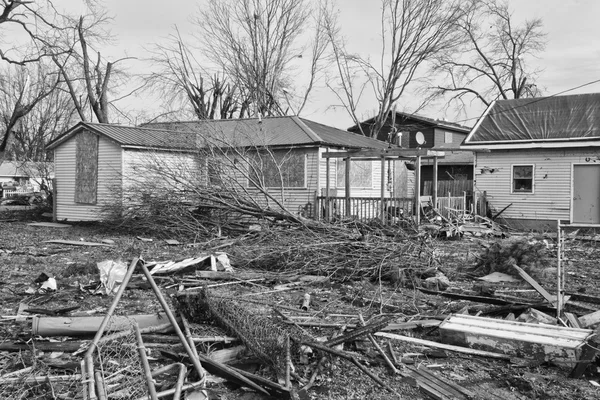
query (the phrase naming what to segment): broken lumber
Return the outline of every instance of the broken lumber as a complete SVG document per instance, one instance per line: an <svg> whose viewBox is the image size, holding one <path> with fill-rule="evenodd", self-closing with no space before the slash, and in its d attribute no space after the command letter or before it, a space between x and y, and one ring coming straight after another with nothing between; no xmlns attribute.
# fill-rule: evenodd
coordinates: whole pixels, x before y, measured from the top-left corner
<svg viewBox="0 0 600 400"><path fill-rule="evenodd" d="M79 246L98 246L115 247L111 244L94 242L81 241L61 240L60 240L48 240L43 243L61 244Z"/></svg>
<svg viewBox="0 0 600 400"><path fill-rule="evenodd" d="M227 380L252 389L264 394L269 394L266 390L238 372L231 367L214 360L212 360L208 357L198 353L198 359L206 370L212 374L219 376ZM160 353L164 356L177 362L190 363L191 361L189 354L182 354L174 353L164 350L160 350Z"/></svg>
<svg viewBox="0 0 600 400"><path fill-rule="evenodd" d="M513 268L517 271L522 278L527 282L552 305L556 307L557 297L553 296L548 292L528 274L521 268L515 264L512 264Z"/></svg>
<svg viewBox="0 0 600 400"><path fill-rule="evenodd" d="M323 344L326 346L332 347L334 346L343 343L356 340L362 336L368 335L380 330L388 324L389 320L387 319L380 319L380 320L370 324L357 328L346 334L333 338Z"/></svg>
<svg viewBox="0 0 600 400"><path fill-rule="evenodd" d="M405 336L383 332L378 332L373 335L416 344L424 346L437 348L472 355L499 359L510 360L510 356L503 354L492 352L451 345Z"/></svg>
<svg viewBox="0 0 600 400"><path fill-rule="evenodd" d="M592 313L584 315L578 318L580 326L584 328L590 327L599 323L600 323L600 311L597 311Z"/></svg>
<svg viewBox="0 0 600 400"><path fill-rule="evenodd" d="M34 316L32 320L32 334L43 336L70 336L93 335L98 331L105 316L65 317L46 317ZM141 328L146 328L163 324L168 321L164 315L154 314L145 314L143 315L121 316L113 316L111 319L111 330L117 331L130 329L133 321L137 322ZM172 328L165 331L172 331Z"/></svg>
<svg viewBox="0 0 600 400"><path fill-rule="evenodd" d="M438 376L432 373L425 367L414 368L410 366L405 366L410 372L408 375L416 380L418 386L428 395L436 399L450 399L465 400L475 398L475 393L472 392L444 378Z"/></svg>
<svg viewBox="0 0 600 400"><path fill-rule="evenodd" d="M347 352L339 350L334 349L324 344L306 341L302 341L301 344L305 345L324 352L332 354L350 361L354 364L363 372L380 385L385 388L392 393L400 395L378 377L370 371L357 360L354 356Z"/></svg>

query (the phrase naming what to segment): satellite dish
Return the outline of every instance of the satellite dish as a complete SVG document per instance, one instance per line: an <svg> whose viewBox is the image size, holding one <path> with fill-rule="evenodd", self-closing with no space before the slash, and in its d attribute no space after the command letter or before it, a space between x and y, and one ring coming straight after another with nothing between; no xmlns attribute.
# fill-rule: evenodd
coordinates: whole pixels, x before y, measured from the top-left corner
<svg viewBox="0 0 600 400"><path fill-rule="evenodd" d="M415 138L416 141L419 146L424 144L425 143L425 139L423 133L419 131L419 132L416 133Z"/></svg>

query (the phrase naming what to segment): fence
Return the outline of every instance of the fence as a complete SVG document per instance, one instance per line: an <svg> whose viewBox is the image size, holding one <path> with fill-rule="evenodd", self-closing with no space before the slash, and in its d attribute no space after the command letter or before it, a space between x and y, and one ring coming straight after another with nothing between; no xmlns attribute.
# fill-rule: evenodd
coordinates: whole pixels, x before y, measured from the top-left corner
<svg viewBox="0 0 600 400"><path fill-rule="evenodd" d="M10 190L3 190L2 195L3 198L6 198L22 194L26 194L33 193L33 189L29 188L16 188L18 189Z"/></svg>
<svg viewBox="0 0 600 400"><path fill-rule="evenodd" d="M473 188L473 180L438 180L438 189L437 193L441 195L451 193L451 196L458 197L462 196L464 192L470 193ZM423 181L422 195L427 195L431 196L433 183L432 181Z"/></svg>
<svg viewBox="0 0 600 400"><path fill-rule="evenodd" d="M385 215L384 220L390 221L397 217L413 215L413 198L385 198L382 205L381 198L369 197L351 197L349 200L349 211L347 214L347 203L345 197L335 196L328 197L322 196L317 196L316 209L319 219L332 220L338 218L344 217L348 215L360 221L369 221L377 218L381 218L381 211L383 210Z"/></svg>
<svg viewBox="0 0 600 400"><path fill-rule="evenodd" d="M466 193L463 193L463 196L457 196L437 197L437 203L436 208L439 213L444 217L450 220L454 219L464 214L467 210L467 198Z"/></svg>

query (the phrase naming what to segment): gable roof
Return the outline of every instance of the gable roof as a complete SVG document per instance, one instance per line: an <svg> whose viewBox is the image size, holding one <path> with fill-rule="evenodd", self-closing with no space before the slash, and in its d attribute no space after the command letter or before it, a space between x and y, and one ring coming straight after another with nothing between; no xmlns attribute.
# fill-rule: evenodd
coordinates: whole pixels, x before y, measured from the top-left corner
<svg viewBox="0 0 600 400"><path fill-rule="evenodd" d="M587 145L597 145L600 140L600 93L588 94L494 101L487 109L464 142L462 146L497 147L502 145L522 148L543 147L560 145L569 147Z"/></svg>
<svg viewBox="0 0 600 400"><path fill-rule="evenodd" d="M97 134L101 135L118 144L124 147L145 148L176 150L188 150L195 147L196 135L189 132L173 131L140 127L136 127L108 124L80 122L47 144L46 149L51 150L55 148L83 129L87 129Z"/></svg>
<svg viewBox="0 0 600 400"><path fill-rule="evenodd" d="M441 129L449 130L461 133L467 133L472 129L470 128L453 122L425 117L420 115L396 111L395 119L397 123L405 123L402 121L411 120L426 127L440 128ZM361 125L371 125L375 118L374 117L361 122ZM355 132L358 131L358 125L354 125L347 130Z"/></svg>
<svg viewBox="0 0 600 400"><path fill-rule="evenodd" d="M124 147L190 151L205 143L215 145L247 147L254 146L290 147L295 146L329 146L345 148L387 148L389 144L374 139L360 136L341 130L297 117L290 116L258 119L216 120L181 122L149 123L138 127L81 122L49 143L45 148L52 150L84 128L106 137Z"/></svg>
<svg viewBox="0 0 600 400"><path fill-rule="evenodd" d="M146 127L158 127L170 130L197 132L208 140L210 138L219 140L225 143L234 143L240 147L257 145L286 147L304 145L318 145L351 148L387 148L388 144L378 140L352 134L346 131L295 116L283 116L281 117L213 120L177 122L153 123L142 125Z"/></svg>

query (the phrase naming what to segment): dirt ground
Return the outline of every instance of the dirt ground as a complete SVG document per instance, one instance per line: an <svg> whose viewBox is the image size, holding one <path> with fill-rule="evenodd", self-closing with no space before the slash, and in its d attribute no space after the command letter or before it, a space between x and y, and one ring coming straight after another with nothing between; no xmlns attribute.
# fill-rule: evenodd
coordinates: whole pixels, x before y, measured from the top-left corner
<svg viewBox="0 0 600 400"><path fill-rule="evenodd" d="M0 216L0 344L26 343L28 348L19 352L0 350L0 398L76 398L79 382L75 380L60 394L58 385L48 385L51 389L20 382L25 387L19 388L6 380L15 372L32 366L27 375L62 376L80 373L81 355L73 355L73 351L44 351L37 348L41 342L81 340L91 338L53 337L32 336L32 315L15 319L21 304L48 311L73 308L67 315L104 315L114 296L89 294L79 287L99 279L97 263L104 260L122 260L128 263L135 257L141 257L146 261L178 260L215 249L220 242L168 244L158 237L149 242L135 235L109 230L96 224L73 224L66 228L29 226L31 219L23 220L23 214L6 213ZM280 291L272 291L276 285L284 283L277 274L266 272L259 283L246 282L224 285L219 293L239 301L245 295L243 304L255 311L275 305L291 320L327 322L335 326L299 327L313 338L330 338L340 332L339 326L357 324L360 313L368 321L382 315L394 322L442 319L466 308L471 315L505 317L497 311L500 306L421 292L402 281L363 279L347 281L332 278L320 283L308 283ZM599 362L593 361L580 379L569 379L570 369L542 360L519 358L502 360L438 350L406 342L376 338L384 350L391 346L398 359L397 367L403 374L411 367L427 366L433 374L459 385L472 393L474 399L587 399L600 398ZM430 399L401 374L392 374L371 343L363 337L354 343L346 343L344 350L356 355L362 364L395 393L388 391L351 363L338 357L325 356L322 362L311 356L296 365L293 382L296 389L306 385L318 364L321 368L309 389L298 394L302 399ZM451 283L444 293L481 294L481 281L467 272L482 259L486 247L496 242L508 242L523 239L543 244L532 276L551 293L556 292L556 237L551 234L529 234L514 232L508 238L464 237L459 240L431 239L438 266ZM570 235L565 243L566 292L600 297L598 260L600 245L592 236ZM161 307L151 289L143 282L141 274L135 273L132 282L138 283L126 291L115 313L120 315L161 313ZM210 399L264 399L269 398L211 375L208 384ZM525 282L490 284L495 294L529 299L533 302L543 302L542 297ZM166 297L172 300L182 282L182 275L172 274L156 280ZM391 332L441 343L439 329L428 327ZM42 272L56 279L59 290L43 294L27 292L38 288L35 282ZM253 372L274 380L274 372L249 355L242 364ZM213 324L193 321L195 336L229 334ZM236 274L258 272L237 268L241 263L234 243L220 249L228 254ZM159 342L149 348L150 363L153 368L167 364ZM580 316L600 308L598 304L576 301L569 310ZM108 239L112 245L96 246L81 246L47 243L48 239L100 243ZM297 311L305 294L311 294L311 305L307 312ZM218 346L199 345L198 351L208 353L217 350ZM198 286L225 282L197 280Z"/></svg>

